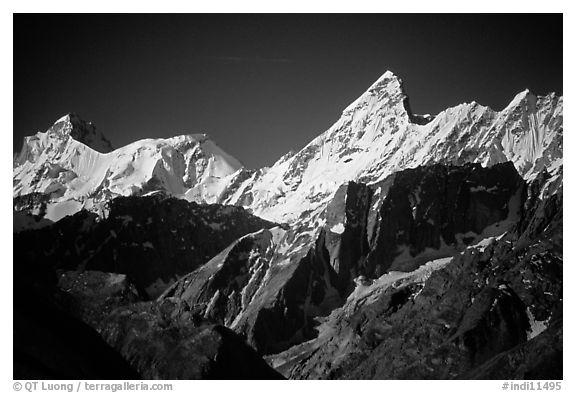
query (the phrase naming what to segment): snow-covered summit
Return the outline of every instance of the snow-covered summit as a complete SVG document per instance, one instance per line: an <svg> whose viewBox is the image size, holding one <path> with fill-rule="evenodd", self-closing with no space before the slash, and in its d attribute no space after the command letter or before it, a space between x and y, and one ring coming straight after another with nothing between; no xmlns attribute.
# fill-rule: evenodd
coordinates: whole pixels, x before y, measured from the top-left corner
<svg viewBox="0 0 576 393"><path fill-rule="evenodd" d="M15 159L13 173L13 197L35 193L44 194L49 201L47 218L55 220L83 208L99 210L106 201L117 196L135 195L160 190L186 199L203 203L214 203L225 188L230 176L242 168L242 164L219 147L205 134L183 135L165 139L146 139L137 141L118 149L105 152L94 149L94 141L106 141L104 137L97 139L93 126L75 117L68 115L58 120L48 131L25 138L23 149Z"/></svg>
<svg viewBox="0 0 576 393"><path fill-rule="evenodd" d="M403 84L402 80L390 71L387 71L379 78L359 97L348 106L343 112L343 117L350 113L355 112L362 108L371 110L378 106L378 103L384 104L388 110L395 113L400 116L406 116L408 119L411 115L408 104L408 97L403 88Z"/></svg>
<svg viewBox="0 0 576 393"><path fill-rule="evenodd" d="M44 133L40 132L33 136L24 138L22 153L18 158L20 163L28 158L26 154L31 152L25 150L27 146L42 144L59 144L63 143L70 138L82 143L95 150L102 153L107 153L113 150L112 146L109 140L100 132L96 128L92 123L84 121L76 113L69 113L59 119Z"/></svg>

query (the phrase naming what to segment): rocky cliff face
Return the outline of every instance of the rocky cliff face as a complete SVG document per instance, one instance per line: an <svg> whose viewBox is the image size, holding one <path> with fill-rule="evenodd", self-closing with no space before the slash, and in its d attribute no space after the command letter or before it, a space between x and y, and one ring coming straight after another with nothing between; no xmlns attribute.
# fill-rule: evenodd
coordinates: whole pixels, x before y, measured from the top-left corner
<svg viewBox="0 0 576 393"><path fill-rule="evenodd" d="M294 347L283 353L270 357L271 364L290 378L430 379L479 378L538 378L544 375L554 378L562 378L562 227L561 196L548 202L547 213L539 217L545 230L517 226L506 234L486 240L454 256L432 261L410 272L389 272L372 281L360 282L343 306L333 311L323 324L318 327L319 336L315 339ZM519 239L531 239L527 244Z"/></svg>
<svg viewBox="0 0 576 393"><path fill-rule="evenodd" d="M95 330L127 363L127 368L146 378L278 378L259 356L287 378L562 378L562 298L563 98L552 94L540 98L525 90L500 113L474 102L452 107L434 116L413 115L400 79L388 71L342 113L340 120L300 151L286 154L271 167L249 172L202 134L140 141L113 151L88 123L71 115L61 119L48 131L27 139L14 164L14 228L15 262L20 272L56 269L57 305L72 317Z"/></svg>
<svg viewBox="0 0 576 393"><path fill-rule="evenodd" d="M428 259L452 255L455 250L460 250L488 236L503 234L519 218L524 197L525 183L515 170L513 164L509 162L484 169L478 164L469 164L462 167L435 165L408 170L396 173L385 197L378 201L379 211L374 219L374 227L371 231L372 235L372 248L363 271L368 275L377 276L388 270L405 271L413 270ZM379 185L377 191L383 192Z"/></svg>

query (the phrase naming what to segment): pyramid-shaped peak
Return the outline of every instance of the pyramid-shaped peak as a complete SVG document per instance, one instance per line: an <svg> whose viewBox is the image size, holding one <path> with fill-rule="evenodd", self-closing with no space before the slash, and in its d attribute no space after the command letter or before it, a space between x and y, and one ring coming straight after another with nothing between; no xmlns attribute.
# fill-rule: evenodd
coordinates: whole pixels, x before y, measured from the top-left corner
<svg viewBox="0 0 576 393"><path fill-rule="evenodd" d="M358 109L364 108L368 102L378 102L378 110L384 110L402 117L412 118L411 111L409 107L408 98L407 94L404 92L402 80L391 71L388 70L382 75L359 97L346 108L343 112L344 115L349 114Z"/></svg>
<svg viewBox="0 0 576 393"><path fill-rule="evenodd" d="M379 77L370 87L368 90L372 90L376 88L381 88L385 87L391 89L396 89L403 93L404 93L402 86L402 80L395 74L391 70L387 70L384 74Z"/></svg>
<svg viewBox="0 0 576 393"><path fill-rule="evenodd" d="M75 129L89 129L93 131L95 130L95 126L91 122L87 122L82 119L79 115L74 112L70 112L56 120L53 124L49 131L54 132L62 132L71 133Z"/></svg>
<svg viewBox="0 0 576 393"><path fill-rule="evenodd" d="M387 80L400 80L400 79L394 72L390 70L386 70L377 80L376 83L380 81Z"/></svg>
<svg viewBox="0 0 576 393"><path fill-rule="evenodd" d="M61 137L67 137L68 135L77 141L82 143L101 153L107 153L113 150L111 143L101 132L97 131L95 126L90 122L84 121L80 116L73 112L70 112L55 121L53 125L49 129L47 133Z"/></svg>

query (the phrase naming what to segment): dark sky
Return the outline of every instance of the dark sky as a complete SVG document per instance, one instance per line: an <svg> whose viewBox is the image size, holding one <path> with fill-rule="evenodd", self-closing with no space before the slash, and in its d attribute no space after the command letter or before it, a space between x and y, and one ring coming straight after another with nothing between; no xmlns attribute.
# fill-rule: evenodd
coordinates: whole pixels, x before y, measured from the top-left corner
<svg viewBox="0 0 576 393"><path fill-rule="evenodd" d="M474 100L499 111L518 93L528 87L538 95L554 91L562 95L562 15L436 15L360 14L200 15L25 15L14 15L14 151L19 150L23 136L46 130L60 116L72 111L93 123L118 147L145 137L166 137L187 133L207 133L222 147L252 169L270 164L289 150L300 148L335 122L343 109L389 68L402 78L414 112L434 114L450 106Z"/></svg>

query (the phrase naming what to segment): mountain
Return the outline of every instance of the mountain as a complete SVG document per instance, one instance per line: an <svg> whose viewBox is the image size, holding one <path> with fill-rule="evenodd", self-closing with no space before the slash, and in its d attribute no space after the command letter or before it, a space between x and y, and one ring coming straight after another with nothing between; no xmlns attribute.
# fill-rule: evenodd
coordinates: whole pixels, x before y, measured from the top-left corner
<svg viewBox="0 0 576 393"><path fill-rule="evenodd" d="M431 119L412 114L400 79L390 72L386 72L363 94L343 111L341 118L325 132L313 140L298 153L284 157L271 167L260 170L235 188L235 192L222 202L248 206L258 215L277 222L298 220L304 212L312 212L326 205L340 185L348 181L357 181L370 184L380 181L398 170L436 163L459 165L470 162L477 162L487 166L511 160L525 180L533 179L541 170L548 170L556 179L562 174L562 119L563 99L553 93L540 98L527 91L518 94L504 110L498 112L474 102L447 109Z"/></svg>
<svg viewBox="0 0 576 393"><path fill-rule="evenodd" d="M58 121L44 133L25 138L22 150L14 161L13 180L13 195L22 201L26 201L26 196L37 195L35 203L24 203L19 209L33 212L40 208L43 218L55 221L83 209L101 212L109 200L119 196L141 195L154 191L162 191L196 202L213 203L229 180L242 166L238 161L226 153L204 134L183 135L167 139L149 139L138 141L113 151L108 143L94 128L72 115L67 115Z"/></svg>
<svg viewBox="0 0 576 393"><path fill-rule="evenodd" d="M43 218L54 221L83 208L97 211L103 209L104 203L117 196L140 195L149 191L162 190L181 198L202 203L236 204L248 208L257 215L274 222L293 222L305 214L315 217L333 196L340 185L348 181L358 181L369 184L380 181L396 171L434 163L461 165L468 162L477 162L487 166L511 160L521 175L528 180L535 178L540 171L546 170L552 175L551 188L562 173L563 98L554 94L538 97L528 91L520 92L503 111L498 112L474 102L450 108L432 118L412 114L400 79L388 70L367 91L345 109L337 122L300 151L280 158L271 168L249 171L237 160L222 150L204 134L185 135L166 139L145 139L112 151L103 137L75 116L66 116L55 123L47 132L25 138L22 150L15 160L13 193L16 198L41 192L46 206ZM20 208L32 212L38 206L28 205ZM103 144L109 148L98 151Z"/></svg>
<svg viewBox="0 0 576 393"><path fill-rule="evenodd" d="M218 375L274 378L279 376L263 365L260 356L286 378L562 378L563 98L553 93L541 97L523 90L500 112L474 102L447 109L434 116L413 114L400 78L388 71L346 108L336 123L298 152L290 152L268 168L248 170L203 134L142 140L115 150L95 150L104 137L73 115L65 117L44 133L25 139L24 147L14 162L14 227L15 261L21 272L51 270L60 277L55 286L71 299L68 313L94 329L142 376L158 378L192 378ZM222 344L235 373L202 372L209 349ZM249 373L241 363L254 364L257 374ZM189 350L196 355L184 362L180 354ZM238 348L239 357L230 356Z"/></svg>

